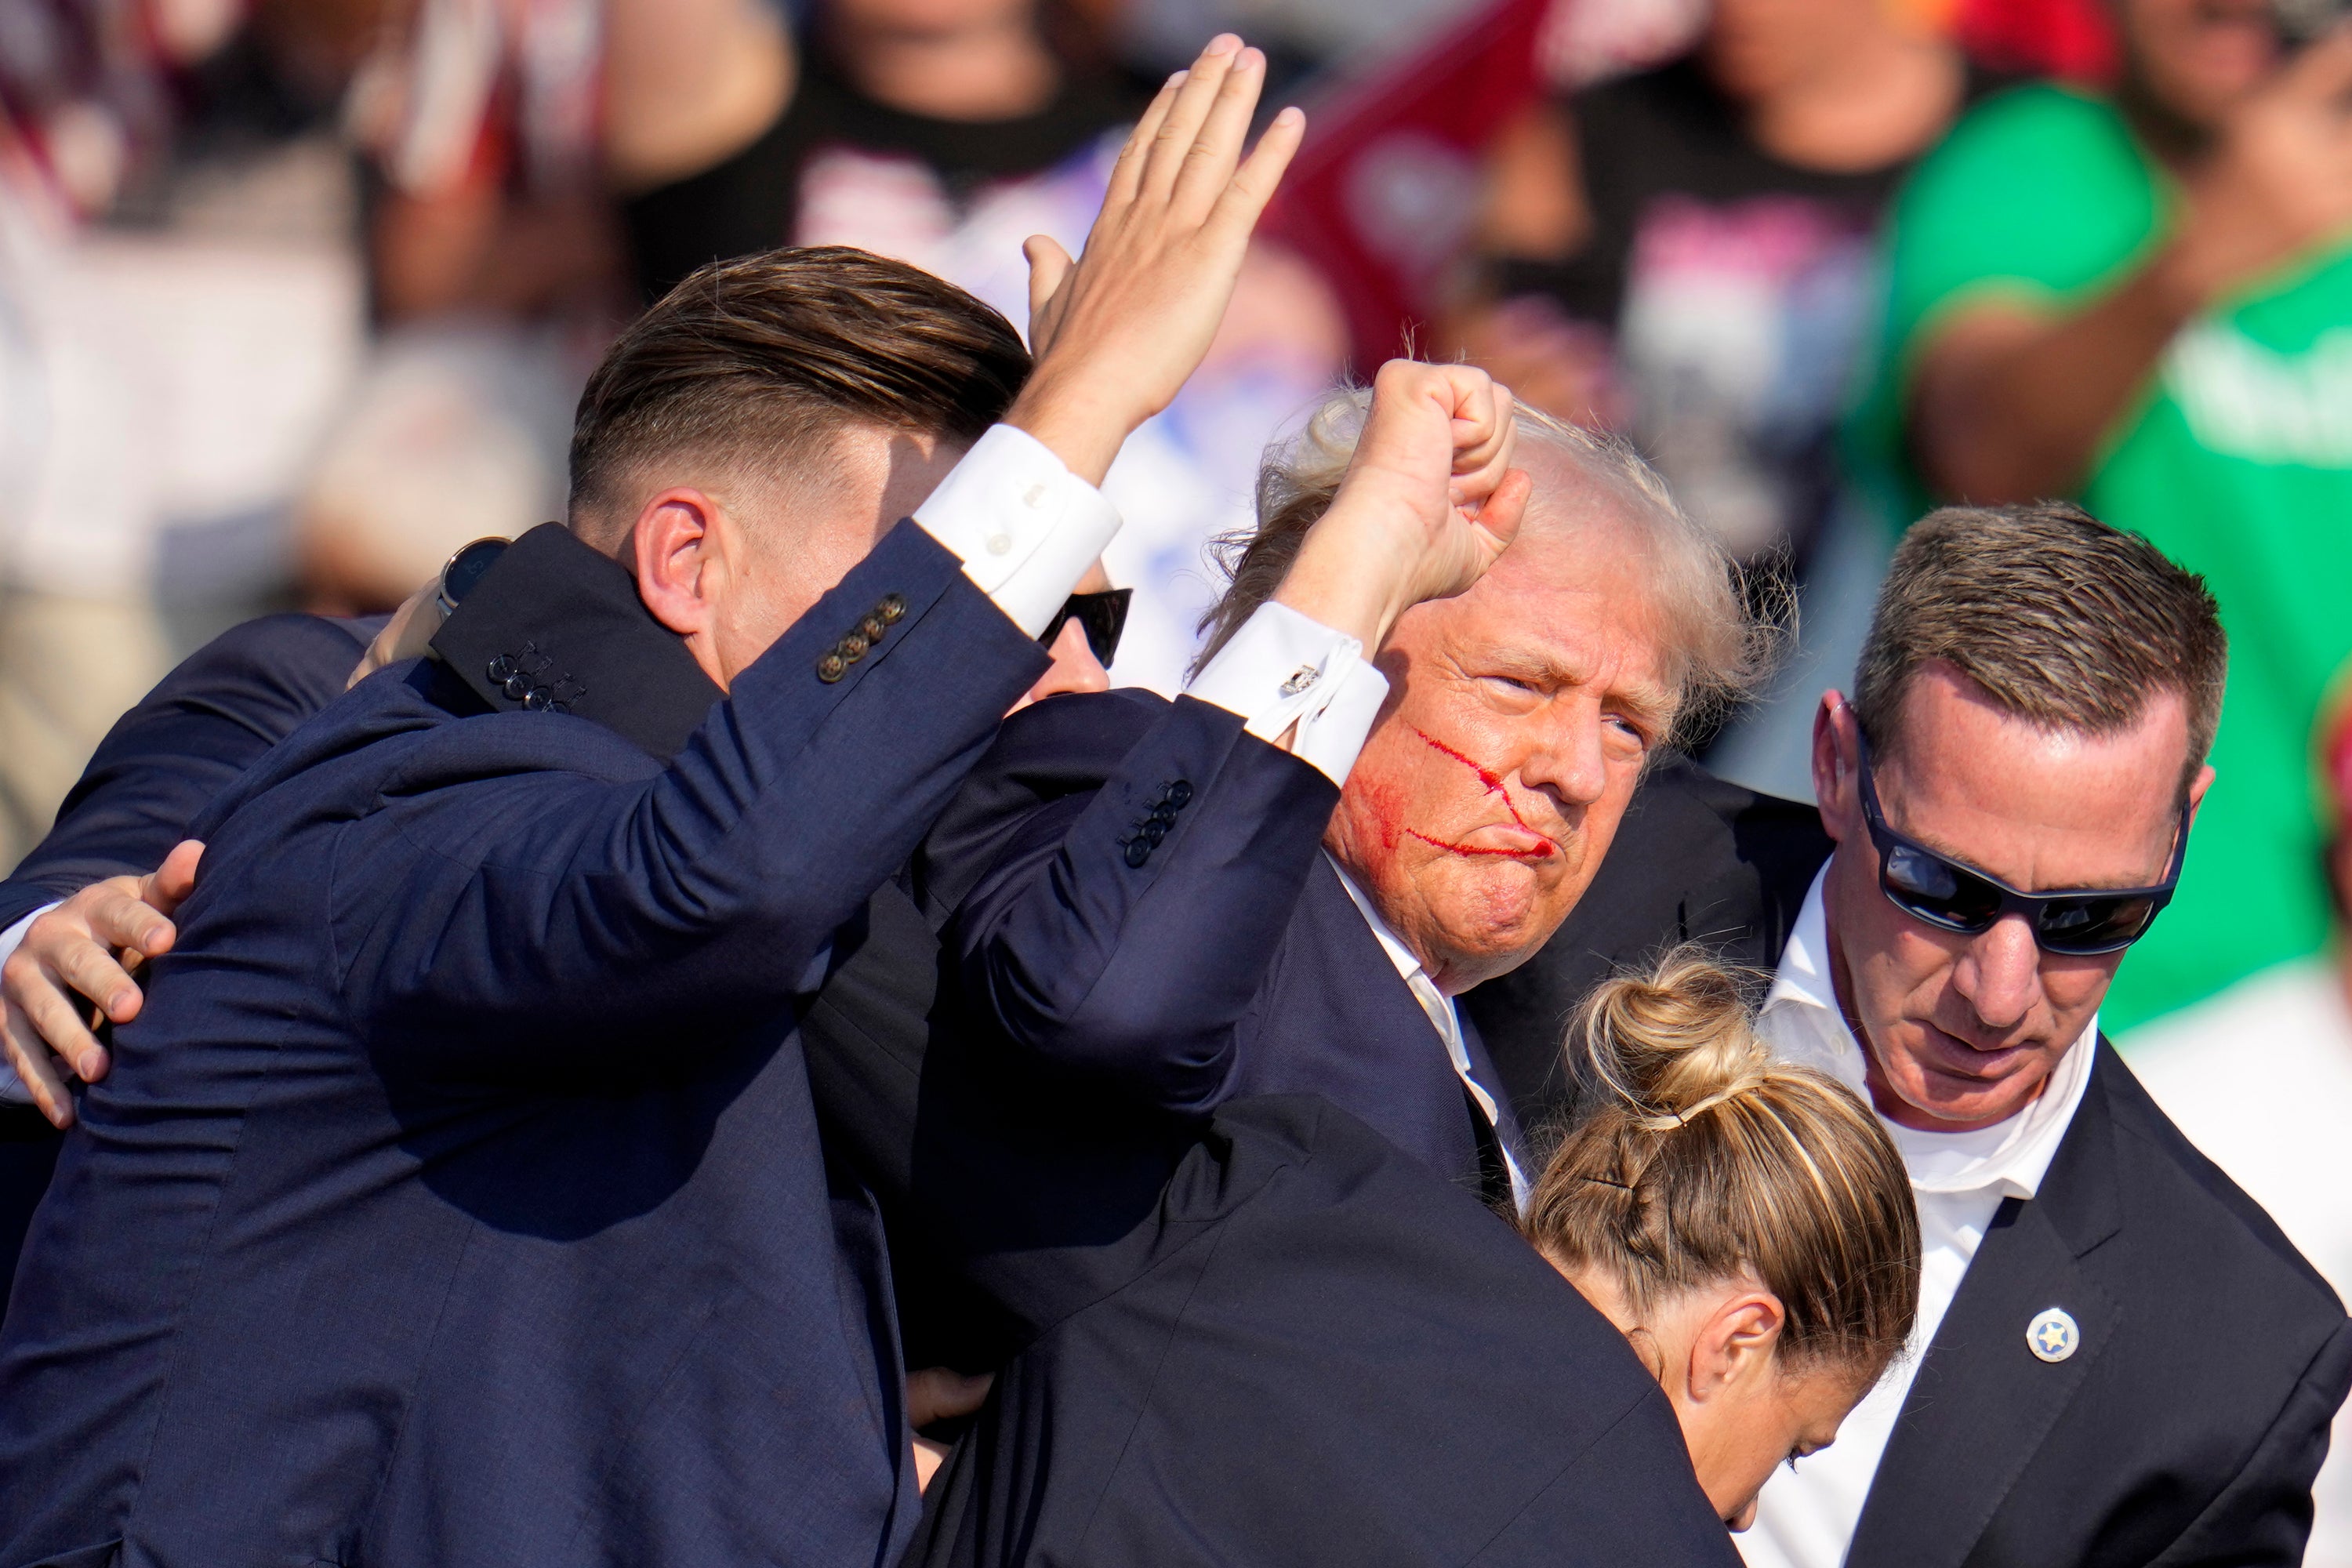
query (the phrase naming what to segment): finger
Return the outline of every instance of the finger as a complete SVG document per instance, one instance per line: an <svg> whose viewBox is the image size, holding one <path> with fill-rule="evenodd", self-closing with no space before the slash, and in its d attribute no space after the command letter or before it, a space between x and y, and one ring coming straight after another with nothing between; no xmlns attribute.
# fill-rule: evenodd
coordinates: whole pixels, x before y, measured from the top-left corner
<svg viewBox="0 0 2352 1568"><path fill-rule="evenodd" d="M47 963L63 986L100 1007L108 1018L119 1024L134 1018L143 999L140 986L115 954L120 952L86 938L61 944L47 957ZM62 1047L66 1043L53 1039L52 1044Z"/></svg>
<svg viewBox="0 0 2352 1568"><path fill-rule="evenodd" d="M15 1016L21 1016L47 1052L62 1058L86 1082L104 1075L106 1052L85 1023L80 1005L58 977L39 964L12 967L7 978L5 1001Z"/></svg>
<svg viewBox="0 0 2352 1568"><path fill-rule="evenodd" d="M1139 189L1142 167L1178 91L1190 73L1180 70L1170 77L1141 115L1123 144L1108 183L1104 205L1105 214L1133 200Z"/></svg>
<svg viewBox="0 0 2352 1568"><path fill-rule="evenodd" d="M76 1116L71 1098L50 1054L37 1044L37 1037L22 1013L12 1005L0 1005L0 1049L46 1119L60 1130L70 1127Z"/></svg>
<svg viewBox="0 0 2352 1568"><path fill-rule="evenodd" d="M1139 200L1166 202L1175 184L1240 47L1240 40L1233 34L1219 34L1191 67L1149 149L1141 175Z"/></svg>
<svg viewBox="0 0 2352 1568"><path fill-rule="evenodd" d="M201 841L189 839L177 844L156 872L151 875L142 891L142 899L168 917L193 890L205 847Z"/></svg>
<svg viewBox="0 0 2352 1568"><path fill-rule="evenodd" d="M908 1412L908 1425L919 1428L942 1420L971 1415L984 1404L993 1381L992 1374L964 1375L949 1367L932 1367L909 1372L907 1375Z"/></svg>
<svg viewBox="0 0 2352 1568"><path fill-rule="evenodd" d="M1239 229L1244 236L1255 227L1302 142L1307 122L1303 110L1287 106L1276 116L1218 199L1211 219L1211 226Z"/></svg>
<svg viewBox="0 0 2352 1568"><path fill-rule="evenodd" d="M1049 237L1035 234L1024 242L1024 254L1029 265L1030 342L1033 354L1042 353L1050 336L1049 307L1066 279L1074 262L1065 248Z"/></svg>
<svg viewBox="0 0 2352 1568"><path fill-rule="evenodd" d="M1516 405L1509 389L1496 382L1481 397L1478 416L1467 431L1457 422L1457 437L1475 437L1469 444L1457 446L1454 470L1463 480L1477 479L1482 482L1481 493L1491 490L1509 466L1516 448L1517 427L1513 414Z"/></svg>
<svg viewBox="0 0 2352 1568"><path fill-rule="evenodd" d="M156 956L169 950L176 935L173 923L141 897L131 891L110 889L85 905L83 929L59 940L55 952L63 953L78 941L84 945L93 944L109 952L130 949L143 956ZM58 959L47 946L38 950L54 963Z"/></svg>
<svg viewBox="0 0 2352 1568"><path fill-rule="evenodd" d="M1483 538L1488 552L1488 565L1508 547L1519 531L1533 488L1531 479L1524 469L1509 469L1479 510L1472 529Z"/></svg>
<svg viewBox="0 0 2352 1568"><path fill-rule="evenodd" d="M1238 51L1182 163L1171 198L1175 212L1196 222L1205 217L1234 177L1265 79L1265 55L1253 47Z"/></svg>

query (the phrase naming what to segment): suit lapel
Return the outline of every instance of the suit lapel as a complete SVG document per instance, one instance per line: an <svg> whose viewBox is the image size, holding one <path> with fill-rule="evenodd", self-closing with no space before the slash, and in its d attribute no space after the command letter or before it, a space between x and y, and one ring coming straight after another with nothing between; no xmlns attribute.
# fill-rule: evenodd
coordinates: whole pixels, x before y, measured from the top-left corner
<svg viewBox="0 0 2352 1568"><path fill-rule="evenodd" d="M2035 1200L2006 1199L1982 1241L1918 1371L1877 1470L1846 1560L1848 1568L1957 1568L1967 1560L2017 1479L2025 1473L2084 1379L2116 1332L2122 1309L2095 1283L2079 1260L2120 1226L2122 1212L2115 1187L2112 1119L2103 1085L2104 1067L2095 1064L2091 1083ZM2077 1349L2063 1362L2043 1362L2028 1348L2028 1328L2053 1306L2065 1310L2078 1326Z"/></svg>

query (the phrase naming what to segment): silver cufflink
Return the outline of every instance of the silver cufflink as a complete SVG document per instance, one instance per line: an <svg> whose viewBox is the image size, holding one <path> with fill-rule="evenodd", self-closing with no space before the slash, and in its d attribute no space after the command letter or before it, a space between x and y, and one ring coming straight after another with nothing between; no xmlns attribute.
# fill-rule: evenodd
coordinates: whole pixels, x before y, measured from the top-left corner
<svg viewBox="0 0 2352 1568"><path fill-rule="evenodd" d="M1295 696L1308 689L1320 679L1321 671L1313 665L1302 665L1285 680L1279 689L1283 696Z"/></svg>

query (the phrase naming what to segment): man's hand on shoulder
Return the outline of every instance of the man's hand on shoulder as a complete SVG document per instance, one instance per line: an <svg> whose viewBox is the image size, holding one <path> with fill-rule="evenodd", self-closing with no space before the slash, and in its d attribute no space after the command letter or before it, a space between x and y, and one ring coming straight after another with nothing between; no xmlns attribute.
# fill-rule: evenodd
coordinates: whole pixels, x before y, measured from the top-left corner
<svg viewBox="0 0 2352 1568"><path fill-rule="evenodd" d="M1376 650L1399 616L1417 603L1460 594L1477 581L1516 536L1532 488L1528 474L1510 466L1517 437L1511 393L1475 367L1398 360L1384 365L1375 379L1371 403L1347 475L1326 514L1313 526L1276 599Z"/></svg>
<svg viewBox="0 0 2352 1568"><path fill-rule="evenodd" d="M0 967L0 1047L46 1117L59 1129L70 1126L75 1115L65 1076L96 1083L110 1068L109 1052L92 1032L98 1017L120 1025L138 1016L144 994L131 971L138 963L170 952L178 933L170 917L192 889L204 845L190 839L178 845L156 871L145 877L120 876L89 886L34 920L19 945Z"/></svg>
<svg viewBox="0 0 2352 1568"><path fill-rule="evenodd" d="M1294 107L1276 115L1246 160L1241 153L1265 79L1265 57L1228 33L1213 39L1192 67L1167 82L1130 133L1111 174L1104 204L1077 262L1049 238L1033 236L1024 247L1031 265L1032 336L1036 369L1005 419L1046 445L1076 476L1098 485L1127 436L1172 400L1208 351L1224 314L1254 228L1304 134L1305 116Z"/></svg>

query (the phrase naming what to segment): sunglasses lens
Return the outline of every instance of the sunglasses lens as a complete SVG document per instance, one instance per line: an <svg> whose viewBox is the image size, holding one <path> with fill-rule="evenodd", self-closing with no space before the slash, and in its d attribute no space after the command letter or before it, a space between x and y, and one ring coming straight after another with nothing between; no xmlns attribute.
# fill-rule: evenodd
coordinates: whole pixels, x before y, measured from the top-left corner
<svg viewBox="0 0 2352 1568"><path fill-rule="evenodd" d="M2159 908L2155 900L2145 895L2111 898L2085 898L2052 900L2042 908L2037 925L2039 943L2051 952L2081 955L2115 951L2137 940L2150 927Z"/></svg>
<svg viewBox="0 0 2352 1568"><path fill-rule="evenodd" d="M1882 858L1882 883L1890 899L1902 910L1929 923L1958 931L1979 931L1988 928L1999 915L2001 902L1999 889L1974 875L1941 858L1906 844L1890 847Z"/></svg>

